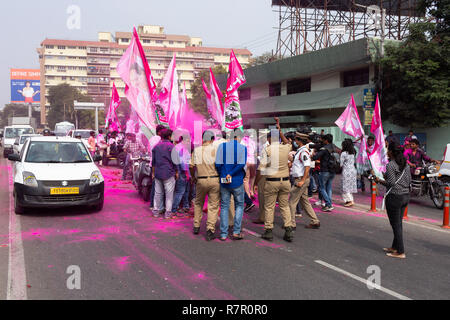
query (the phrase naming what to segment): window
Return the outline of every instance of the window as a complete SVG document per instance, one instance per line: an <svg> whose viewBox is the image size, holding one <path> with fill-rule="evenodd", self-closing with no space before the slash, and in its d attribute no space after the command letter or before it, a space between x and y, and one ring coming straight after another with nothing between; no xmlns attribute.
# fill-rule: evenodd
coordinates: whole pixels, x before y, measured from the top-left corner
<svg viewBox="0 0 450 320"><path fill-rule="evenodd" d="M126 38L121 38L121 41L127 43L128 43L130 39Z"/></svg>
<svg viewBox="0 0 450 320"><path fill-rule="evenodd" d="M287 94L293 94L306 92L310 92L311 90L311 78L306 78L308 79L297 79L289 81L287 81Z"/></svg>
<svg viewBox="0 0 450 320"><path fill-rule="evenodd" d="M84 46L77 47L81 50L86 50L86 47L85 46Z"/></svg>
<svg viewBox="0 0 450 320"><path fill-rule="evenodd" d="M368 84L369 82L369 67L365 67L367 68L363 68L355 70L343 72L343 86L346 87L360 85Z"/></svg>
<svg viewBox="0 0 450 320"><path fill-rule="evenodd" d="M148 44L152 42L151 41L147 39L143 39L143 42Z"/></svg>
<svg viewBox="0 0 450 320"><path fill-rule="evenodd" d="M65 46L58 46L58 49L63 50L67 49L66 48Z"/></svg>
<svg viewBox="0 0 450 320"><path fill-rule="evenodd" d="M76 49L77 48L73 46L69 46L68 48L74 50L72 49Z"/></svg>
<svg viewBox="0 0 450 320"><path fill-rule="evenodd" d="M164 42L161 40L156 40L157 45L158 44L162 44Z"/></svg>
<svg viewBox="0 0 450 320"><path fill-rule="evenodd" d="M169 41L169 45L170 43L171 45L175 43L173 41Z"/></svg>
<svg viewBox="0 0 450 320"><path fill-rule="evenodd" d="M45 48L48 49L54 49L54 46L52 45L46 45Z"/></svg>
<svg viewBox="0 0 450 320"><path fill-rule="evenodd" d="M271 83L273 84L269 84L269 97L277 96L281 96L281 83Z"/></svg>
<svg viewBox="0 0 450 320"><path fill-rule="evenodd" d="M239 90L239 98L241 101L246 100L250 100L251 98L251 88L247 88L245 89Z"/></svg>

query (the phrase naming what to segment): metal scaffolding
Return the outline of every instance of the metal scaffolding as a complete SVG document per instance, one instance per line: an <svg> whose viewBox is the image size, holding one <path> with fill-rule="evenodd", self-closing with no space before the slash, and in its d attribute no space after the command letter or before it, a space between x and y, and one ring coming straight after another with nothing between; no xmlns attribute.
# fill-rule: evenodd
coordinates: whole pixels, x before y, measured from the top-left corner
<svg viewBox="0 0 450 320"><path fill-rule="evenodd" d="M286 57L321 49L366 37L379 37L381 33L381 28L378 24L381 19L377 16L384 9L386 13L385 20L385 37L389 39L402 40L407 35L409 24L418 22L422 17L416 9L418 0L272 0L272 7L276 7L276 11L279 15L278 40L275 56Z"/></svg>

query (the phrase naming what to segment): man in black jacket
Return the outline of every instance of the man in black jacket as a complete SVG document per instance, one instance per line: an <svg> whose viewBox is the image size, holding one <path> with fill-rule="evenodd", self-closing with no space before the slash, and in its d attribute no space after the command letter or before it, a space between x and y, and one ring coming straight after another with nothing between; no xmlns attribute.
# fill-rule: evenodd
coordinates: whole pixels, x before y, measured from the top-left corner
<svg viewBox="0 0 450 320"><path fill-rule="evenodd" d="M334 168L331 167L331 164L334 157L333 153L335 153L335 148L333 144L333 137L330 133L322 137L323 144L316 154L312 159L314 161L320 161L319 184L319 191L325 203L322 203L322 210L328 212L333 210L334 208L332 205L332 183L335 176Z"/></svg>

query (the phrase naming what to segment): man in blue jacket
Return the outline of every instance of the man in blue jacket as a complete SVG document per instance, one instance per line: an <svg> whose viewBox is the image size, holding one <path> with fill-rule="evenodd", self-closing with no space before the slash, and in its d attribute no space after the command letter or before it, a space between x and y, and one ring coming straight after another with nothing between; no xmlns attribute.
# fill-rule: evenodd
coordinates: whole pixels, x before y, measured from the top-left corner
<svg viewBox="0 0 450 320"><path fill-rule="evenodd" d="M220 177L221 187L221 204L220 225L221 233L220 240L225 241L228 235L228 218L230 206L230 202L231 194L233 194L236 210L235 212L234 227L232 239L237 241L243 239L241 232L244 207L244 179L246 172L247 148L240 143L243 137L243 131L239 129L235 129L231 134L230 142L226 142L220 145L217 151L215 165Z"/></svg>

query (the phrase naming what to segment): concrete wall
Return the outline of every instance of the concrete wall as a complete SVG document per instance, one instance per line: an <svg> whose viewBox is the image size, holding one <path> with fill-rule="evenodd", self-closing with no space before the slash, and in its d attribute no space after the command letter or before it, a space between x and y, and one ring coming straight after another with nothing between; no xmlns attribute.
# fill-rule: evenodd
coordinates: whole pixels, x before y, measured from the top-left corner
<svg viewBox="0 0 450 320"><path fill-rule="evenodd" d="M311 78L311 91L318 91L338 88L341 87L340 82L340 72L332 72L330 73L326 73L317 75L313 75Z"/></svg>

